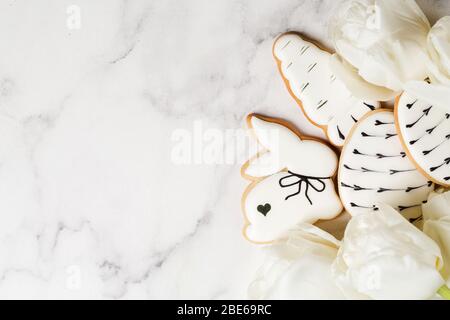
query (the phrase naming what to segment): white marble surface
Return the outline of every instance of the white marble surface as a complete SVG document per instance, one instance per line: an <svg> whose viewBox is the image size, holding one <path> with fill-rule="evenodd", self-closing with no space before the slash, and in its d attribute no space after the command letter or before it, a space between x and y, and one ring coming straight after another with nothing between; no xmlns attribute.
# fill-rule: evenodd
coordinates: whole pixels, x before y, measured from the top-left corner
<svg viewBox="0 0 450 320"><path fill-rule="evenodd" d="M191 298L245 298L248 282L262 259L261 249L246 242L241 235L240 196L246 184L239 176L239 165L176 165L171 161L172 133L177 129L192 129L196 121L205 128L236 129L243 127L246 113L254 111L290 119L307 133L320 134L316 129L306 124L299 110L284 88L271 58L271 45L275 35L288 30L301 31L328 44L326 23L337 0L189 0L70 0L0 0L0 298ZM450 12L450 1L418 0L432 21ZM75 19L80 9L80 25Z"/></svg>

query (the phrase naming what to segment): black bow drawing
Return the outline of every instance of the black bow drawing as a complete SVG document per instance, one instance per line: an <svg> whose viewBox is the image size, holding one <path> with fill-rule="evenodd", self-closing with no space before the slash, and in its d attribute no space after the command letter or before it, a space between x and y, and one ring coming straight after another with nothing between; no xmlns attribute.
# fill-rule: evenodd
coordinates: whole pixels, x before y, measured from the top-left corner
<svg viewBox="0 0 450 320"><path fill-rule="evenodd" d="M331 179L328 177L313 177L301 175L288 171L289 175L284 177L279 180L280 187L285 188L294 186L298 184L298 190L284 199L286 200L297 195L301 193L302 189L302 184L304 183L306 184L305 195L311 205L313 204L308 194L308 192L310 187L319 193L325 191L326 187L324 180ZM285 180L292 178L297 178L294 182L290 183L286 183ZM320 187L316 187L313 182L316 182L320 184Z"/></svg>

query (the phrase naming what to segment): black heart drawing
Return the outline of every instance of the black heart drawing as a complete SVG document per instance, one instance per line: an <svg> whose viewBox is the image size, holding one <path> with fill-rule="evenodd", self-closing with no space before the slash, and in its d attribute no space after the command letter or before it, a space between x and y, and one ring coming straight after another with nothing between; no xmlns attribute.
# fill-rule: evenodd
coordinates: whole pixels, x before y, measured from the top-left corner
<svg viewBox="0 0 450 320"><path fill-rule="evenodd" d="M259 205L257 208L258 211L265 216L267 215L267 214L271 209L271 205L268 203L264 204L266 205Z"/></svg>

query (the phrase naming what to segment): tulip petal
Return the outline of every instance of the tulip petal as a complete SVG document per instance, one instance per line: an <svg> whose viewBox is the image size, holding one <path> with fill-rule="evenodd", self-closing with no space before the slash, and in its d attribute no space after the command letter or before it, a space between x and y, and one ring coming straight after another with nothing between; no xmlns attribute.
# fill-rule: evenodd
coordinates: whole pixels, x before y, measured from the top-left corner
<svg viewBox="0 0 450 320"><path fill-rule="evenodd" d="M360 99L368 100L381 101L388 101L394 98L397 94L397 92L384 87L377 86L366 81L359 75L357 70L352 66L337 55L337 54L333 54L330 59L330 67L333 72L346 86L349 91L351 91L354 96Z"/></svg>
<svg viewBox="0 0 450 320"><path fill-rule="evenodd" d="M436 82L441 84L450 85L450 15L442 18L433 26L428 35L428 49L429 57L427 64L430 73L430 77Z"/></svg>
<svg viewBox="0 0 450 320"><path fill-rule="evenodd" d="M331 265L336 256L340 242L324 231L312 225L301 224L289 233L288 239L279 242L268 248L268 259L259 270L254 280L249 286L248 293L250 299L297 299L301 300L320 299L344 299L345 297L334 282L331 271Z"/></svg>
<svg viewBox="0 0 450 320"><path fill-rule="evenodd" d="M428 72L426 60L427 54L427 37L430 27L429 21L414 0L393 1L389 0L347 0L342 3L331 21L329 29L336 51L346 62L353 66L355 74L376 87L387 88L395 92L401 91L405 83L412 80L422 80L426 78ZM350 77L341 71L339 73L355 96L366 94L371 91L376 92L375 88L364 88L360 80L355 80L356 76ZM389 94L384 93L379 100L386 101ZM371 98L377 96L372 93Z"/></svg>
<svg viewBox="0 0 450 320"><path fill-rule="evenodd" d="M399 213L389 206L378 204L378 212L366 212L354 217L349 222L336 259L332 267L336 283L348 298L357 299L428 299L434 297L437 291L445 282L439 271L443 264L441 253L437 244L429 237L415 227Z"/></svg>
<svg viewBox="0 0 450 320"><path fill-rule="evenodd" d="M435 193L431 195L427 203L423 205L424 224L423 231L437 243L441 249L443 260L443 266L441 273L446 280L450 282L450 191L442 194Z"/></svg>

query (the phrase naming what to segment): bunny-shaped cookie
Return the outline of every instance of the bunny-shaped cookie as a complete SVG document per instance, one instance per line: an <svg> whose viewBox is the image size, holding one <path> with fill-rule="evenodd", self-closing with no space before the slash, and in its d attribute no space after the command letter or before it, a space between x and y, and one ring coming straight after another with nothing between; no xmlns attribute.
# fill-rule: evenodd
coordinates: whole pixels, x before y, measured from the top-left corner
<svg viewBox="0 0 450 320"><path fill-rule="evenodd" d="M343 208L335 189L333 178L336 172L338 161L336 154L331 148L319 141L301 136L287 123L279 120L258 115L250 115L247 119L249 128L252 129L258 141L266 150L244 164L241 170L242 176L252 182L243 194L242 207L245 218L244 236L249 240L256 243L270 243L282 237L287 232L301 222L314 223L319 220L331 219L339 215Z"/></svg>

